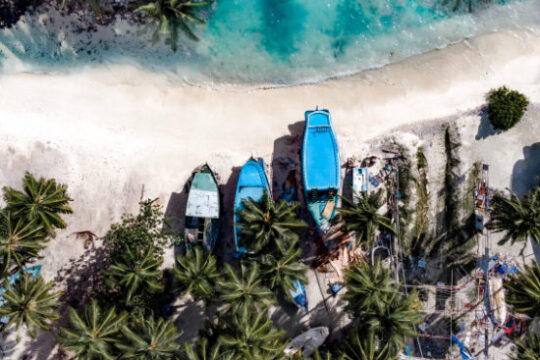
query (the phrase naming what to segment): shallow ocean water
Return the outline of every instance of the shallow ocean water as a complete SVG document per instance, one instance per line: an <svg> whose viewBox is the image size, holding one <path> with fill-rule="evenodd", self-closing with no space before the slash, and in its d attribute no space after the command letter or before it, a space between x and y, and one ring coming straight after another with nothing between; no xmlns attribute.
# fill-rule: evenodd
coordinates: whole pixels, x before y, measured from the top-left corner
<svg viewBox="0 0 540 360"><path fill-rule="evenodd" d="M540 0L492 0L490 5L476 7L472 13L462 9L452 12L451 5L441 6L441 0L216 0L212 7L206 10L207 25L193 28L202 40L196 43L182 37L178 52L173 54L163 41L155 46L150 46L149 35L135 35L139 30L120 22L111 27L98 29L96 33L75 33L70 30L69 19L45 19L41 16L29 16L11 29L0 30L0 72L62 72L75 70L79 67L129 63L167 74L170 79L193 83L238 83L286 85L320 81L331 77L342 76L377 67L457 42L469 37L506 28L529 28L537 31L540 23Z"/></svg>

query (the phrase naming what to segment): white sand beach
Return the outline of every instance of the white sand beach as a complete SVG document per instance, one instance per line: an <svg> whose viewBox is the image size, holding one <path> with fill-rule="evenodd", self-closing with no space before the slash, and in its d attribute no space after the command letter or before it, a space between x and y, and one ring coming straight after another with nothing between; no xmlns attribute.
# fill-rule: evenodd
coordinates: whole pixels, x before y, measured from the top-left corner
<svg viewBox="0 0 540 360"><path fill-rule="evenodd" d="M49 281L76 264L70 261L86 261L83 243L70 234L76 231L89 230L101 236L125 212L135 212L140 198L156 198L174 214L178 205L170 200L181 193L185 182L195 167L206 161L219 172L222 184L233 184L232 169L240 166L251 156L261 156L270 161L276 139L290 134L290 126L303 121L304 111L316 107L330 109L339 142L342 162L351 155L368 156L369 140L393 135L398 140L429 143L431 134L427 129L443 120L455 121L462 131L463 151L471 153L466 162L483 161L492 164L491 185L500 189L512 186L512 170L519 161L528 161L524 151L540 140L540 35L524 30L508 30L479 37L378 69L318 84L278 88L222 88L216 89L174 84L162 76L125 65L88 68L69 74L24 74L0 75L0 185L18 187L25 170L41 176L53 177L68 185L74 214L66 219L69 226L50 242L44 254L43 275ZM484 105L487 91L503 84L525 93L532 103L525 121L507 133L475 138L482 121L478 109ZM46 345L50 338L40 338L40 346L30 340L21 341L9 359L20 359L23 352L38 348L42 355L31 355L37 359L55 358ZM170 265L173 260L171 255L166 261ZM225 194L226 202L233 194Z"/></svg>

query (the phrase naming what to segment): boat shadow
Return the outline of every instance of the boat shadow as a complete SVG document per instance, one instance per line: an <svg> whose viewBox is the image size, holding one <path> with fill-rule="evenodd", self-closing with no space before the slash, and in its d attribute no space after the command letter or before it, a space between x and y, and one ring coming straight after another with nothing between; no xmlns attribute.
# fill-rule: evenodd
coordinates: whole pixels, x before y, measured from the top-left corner
<svg viewBox="0 0 540 360"><path fill-rule="evenodd" d="M184 186L181 192L172 192L166 207L164 215L163 230L172 234L175 239L175 244L177 239L183 238L185 223L185 210L189 185L193 176L191 176ZM174 245L174 256L180 255L185 253L185 247L180 245Z"/></svg>
<svg viewBox="0 0 540 360"><path fill-rule="evenodd" d="M234 200L236 190L236 186L241 167L239 166L231 167L231 174L227 180L227 182L218 184L220 196L220 202L221 206L220 211L220 228L219 237L214 249L214 252L222 262L228 262L232 260L232 256L235 250L235 246L233 232Z"/></svg>

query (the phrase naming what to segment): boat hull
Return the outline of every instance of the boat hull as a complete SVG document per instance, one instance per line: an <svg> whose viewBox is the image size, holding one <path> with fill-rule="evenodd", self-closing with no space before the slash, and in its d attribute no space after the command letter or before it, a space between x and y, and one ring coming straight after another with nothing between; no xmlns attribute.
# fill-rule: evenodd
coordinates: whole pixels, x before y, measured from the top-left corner
<svg viewBox="0 0 540 360"><path fill-rule="evenodd" d="M261 158L259 161L250 160L244 164L240 171L238 178L235 196L234 207L234 232L235 246L237 253L245 253L247 250L239 245L241 228L237 226L238 218L238 212L243 209L242 200L252 199L259 202L263 197L265 192L270 196L270 189L268 180L264 168L264 164Z"/></svg>
<svg viewBox="0 0 540 360"><path fill-rule="evenodd" d="M309 330L303 333L292 339L290 343L287 346L284 351L288 356L294 355L300 352L304 356L311 356L315 349L321 346L329 335L329 331L328 327L316 327Z"/></svg>
<svg viewBox="0 0 540 360"><path fill-rule="evenodd" d="M317 226L325 232L329 229L330 223L335 216L340 186L340 168L338 147L336 137L331 122L329 110L305 111L305 125L302 150L302 175L306 204Z"/></svg>
<svg viewBox="0 0 540 360"><path fill-rule="evenodd" d="M197 245L201 245L207 250L211 251L214 247L216 243L219 231L219 220L220 210L219 191L217 182L214 172L206 165L194 172L188 193L188 198L186 204L185 229L184 234L187 248Z"/></svg>

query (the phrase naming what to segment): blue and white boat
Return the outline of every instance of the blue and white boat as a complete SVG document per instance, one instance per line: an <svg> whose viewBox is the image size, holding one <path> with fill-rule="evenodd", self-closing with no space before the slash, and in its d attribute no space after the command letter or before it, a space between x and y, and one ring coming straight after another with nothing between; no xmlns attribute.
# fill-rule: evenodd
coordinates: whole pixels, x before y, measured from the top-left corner
<svg viewBox="0 0 540 360"><path fill-rule="evenodd" d="M305 125L302 150L302 175L305 195L307 206L315 222L322 232L326 233L330 227L330 222L334 218L338 201L338 195L340 188L340 166L337 140L332 125L329 110L317 110L305 111Z"/></svg>
<svg viewBox="0 0 540 360"><path fill-rule="evenodd" d="M234 203L234 234L236 251L238 255L245 254L246 250L245 248L240 246L239 243L241 228L237 226L238 216L238 212L243 209L242 200L252 199L259 202L263 197L265 192L270 196L270 189L268 180L264 168L264 163L262 159L255 160L251 159L244 164L241 169L238 178Z"/></svg>
<svg viewBox="0 0 540 360"><path fill-rule="evenodd" d="M188 197L186 204L185 221L185 234L186 246L188 249L197 244L202 245L207 251L212 251L216 243L219 232L220 202L217 180L214 173L209 166L205 164L194 172L189 188Z"/></svg>

